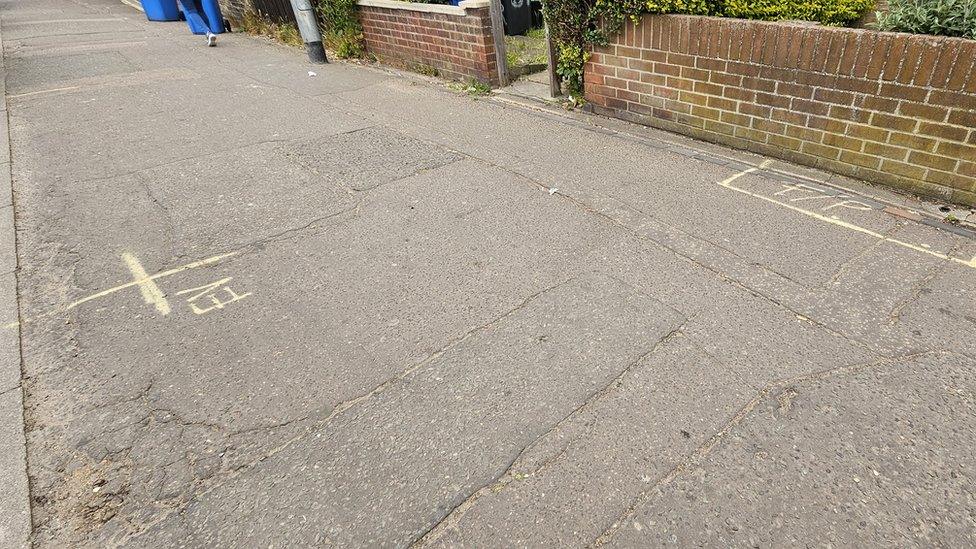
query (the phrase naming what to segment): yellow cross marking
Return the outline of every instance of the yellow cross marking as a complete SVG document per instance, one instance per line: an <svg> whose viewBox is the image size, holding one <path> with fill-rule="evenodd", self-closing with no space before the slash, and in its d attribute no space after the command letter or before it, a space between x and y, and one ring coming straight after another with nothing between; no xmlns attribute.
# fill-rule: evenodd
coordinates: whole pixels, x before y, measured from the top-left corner
<svg viewBox="0 0 976 549"><path fill-rule="evenodd" d="M217 263L225 259L236 255L241 252L235 251L200 260L151 275L147 275L143 269L142 276L135 276L133 281L100 291L70 303L63 307L48 311L37 316L23 321L28 322L42 318L65 313L81 305L131 287L138 286L142 289L147 282L153 281L189 270ZM22 322L15 322L5 323L2 327L6 329L17 328ZM143 293L144 299L147 294Z"/></svg>
<svg viewBox="0 0 976 549"><path fill-rule="evenodd" d="M134 279L137 283L144 300L148 304L153 304L157 310L164 316L169 314L171 310L170 306L163 292L156 282L150 277L136 257L130 253L123 253L122 258L131 272Z"/></svg>

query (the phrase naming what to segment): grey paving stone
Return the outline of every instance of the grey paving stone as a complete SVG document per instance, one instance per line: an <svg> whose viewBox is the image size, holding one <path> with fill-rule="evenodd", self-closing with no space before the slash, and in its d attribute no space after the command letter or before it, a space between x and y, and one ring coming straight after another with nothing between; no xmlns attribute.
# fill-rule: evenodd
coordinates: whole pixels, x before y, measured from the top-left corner
<svg viewBox="0 0 976 549"><path fill-rule="evenodd" d="M970 418L974 415L975 362L959 355L935 353L874 368L802 381L769 394L728 438L688 471L657 487L635 511L622 520L609 545L621 547L670 545L778 546L799 544L861 546L964 546L974 544L974 522L969 507L975 492L971 480L976 463L970 451L976 432Z"/></svg>
<svg viewBox="0 0 976 549"><path fill-rule="evenodd" d="M17 388L4 390L0 395L0 545L14 549L30 547L31 520L27 479L26 449L23 428L23 414L21 390Z"/></svg>

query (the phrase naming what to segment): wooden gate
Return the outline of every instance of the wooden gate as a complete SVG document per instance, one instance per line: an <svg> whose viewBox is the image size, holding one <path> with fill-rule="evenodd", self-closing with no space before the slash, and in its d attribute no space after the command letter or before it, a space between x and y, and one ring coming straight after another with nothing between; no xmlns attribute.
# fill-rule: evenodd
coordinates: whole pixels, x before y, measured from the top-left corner
<svg viewBox="0 0 976 549"><path fill-rule="evenodd" d="M254 10L270 20L277 22L297 23L289 0L250 0Z"/></svg>

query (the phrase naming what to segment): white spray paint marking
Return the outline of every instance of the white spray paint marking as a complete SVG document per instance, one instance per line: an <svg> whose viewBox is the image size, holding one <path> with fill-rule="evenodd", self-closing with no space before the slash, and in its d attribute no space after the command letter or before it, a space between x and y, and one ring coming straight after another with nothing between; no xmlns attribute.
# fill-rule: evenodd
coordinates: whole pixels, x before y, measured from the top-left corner
<svg viewBox="0 0 976 549"><path fill-rule="evenodd" d="M37 20L15 21L4 23L5 26L24 26L48 24L82 23L115 22L128 20L124 18L74 18L72 19L59 19Z"/></svg>
<svg viewBox="0 0 976 549"><path fill-rule="evenodd" d="M828 216L797 207L791 204L738 187L732 186L733 182L742 177L768 167L772 161L768 160L755 167L749 168L717 183L722 187L775 204L815 219L846 229L871 236L886 242L945 260L955 262L976 269L976 257L970 260L966 260L950 256L946 253L935 251L924 245L917 245L886 236L875 231L844 221L832 216ZM833 207L842 207L863 211L867 205L856 201L846 200L823 209L828 210ZM781 195L796 189L810 189L816 191L817 189L800 184L774 194Z"/></svg>
<svg viewBox="0 0 976 549"><path fill-rule="evenodd" d="M80 89L80 86L68 86L70 87L65 87L48 89L29 92L18 94L12 94L7 96L7 99L15 99L32 96L59 92L62 91L68 91Z"/></svg>

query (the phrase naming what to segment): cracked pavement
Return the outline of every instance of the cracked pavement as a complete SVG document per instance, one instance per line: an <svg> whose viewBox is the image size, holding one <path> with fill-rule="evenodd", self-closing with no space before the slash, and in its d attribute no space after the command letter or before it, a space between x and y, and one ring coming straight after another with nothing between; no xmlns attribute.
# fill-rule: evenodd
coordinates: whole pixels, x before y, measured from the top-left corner
<svg viewBox="0 0 976 549"><path fill-rule="evenodd" d="M851 181L619 122L528 104L516 97L471 98L427 79L354 64L332 63L309 78L303 52L235 33L208 49L180 23L147 24L141 13L114 0L0 0L17 246L17 316L5 320L4 344L23 349L21 362L6 358L0 395L5 428L24 417L32 544L37 547L508 546L966 546L976 544L976 239L966 230L889 213L888 207L929 212L931 205Z"/></svg>

